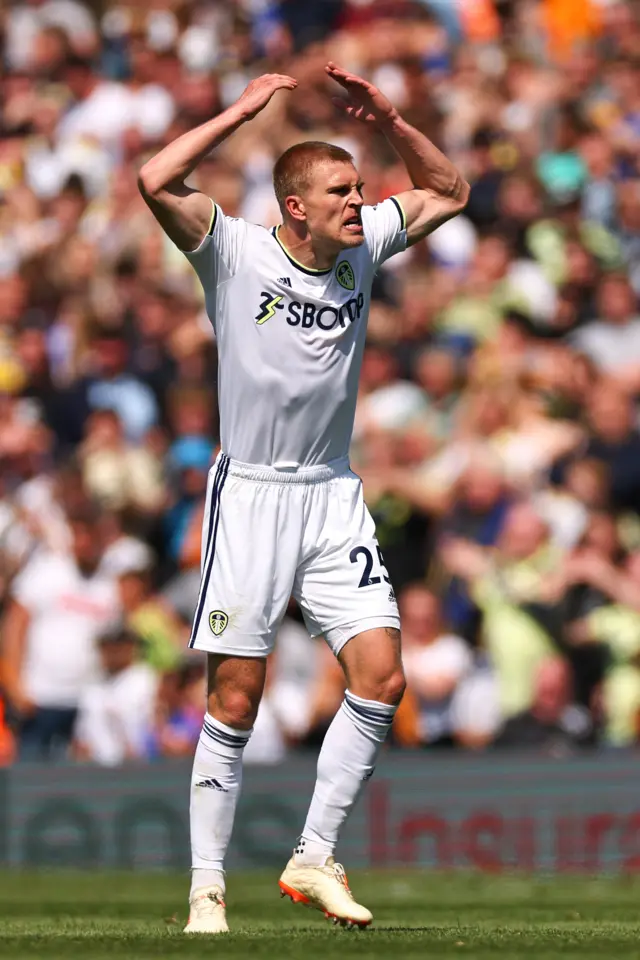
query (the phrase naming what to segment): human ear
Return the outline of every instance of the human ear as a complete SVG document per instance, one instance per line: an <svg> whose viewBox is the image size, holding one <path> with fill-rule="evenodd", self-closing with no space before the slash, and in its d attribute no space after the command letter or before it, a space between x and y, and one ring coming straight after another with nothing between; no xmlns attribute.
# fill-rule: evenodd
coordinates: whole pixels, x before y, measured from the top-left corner
<svg viewBox="0 0 640 960"><path fill-rule="evenodd" d="M286 198L285 204L287 212L291 218L300 221L305 221L307 217L305 204L302 198L296 195L293 195Z"/></svg>

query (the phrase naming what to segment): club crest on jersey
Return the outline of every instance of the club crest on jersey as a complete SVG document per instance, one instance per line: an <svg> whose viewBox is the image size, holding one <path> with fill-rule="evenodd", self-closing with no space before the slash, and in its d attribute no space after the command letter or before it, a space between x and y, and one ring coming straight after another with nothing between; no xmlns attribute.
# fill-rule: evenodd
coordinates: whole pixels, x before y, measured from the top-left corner
<svg viewBox="0 0 640 960"><path fill-rule="evenodd" d="M209 625L211 630L215 636L220 636L226 628L228 624L228 618L227 614L220 610L214 610L209 615Z"/></svg>
<svg viewBox="0 0 640 960"><path fill-rule="evenodd" d="M336 277L340 285L344 288L350 291L355 290L355 278L353 270L348 261L344 260L336 266Z"/></svg>

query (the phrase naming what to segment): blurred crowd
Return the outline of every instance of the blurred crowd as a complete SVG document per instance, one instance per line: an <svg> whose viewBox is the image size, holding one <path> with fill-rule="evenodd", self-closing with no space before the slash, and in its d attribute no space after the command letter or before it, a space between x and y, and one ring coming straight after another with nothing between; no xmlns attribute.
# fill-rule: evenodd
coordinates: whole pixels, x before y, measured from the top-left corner
<svg viewBox="0 0 640 960"><path fill-rule="evenodd" d="M387 263L376 280L352 451L401 607L408 691L395 723L392 747L530 748L560 757L585 748L632 746L640 737L640 23L637 5L609 0L403 0L7 0L0 10L0 596L2 608L0 760L71 757L104 764L192 753L204 711L204 664L186 645L199 585L200 533L207 473L217 448L216 346L194 272L155 224L137 191L137 170L160 147L232 103L252 77L266 71L293 74L301 83L294 96L279 98L201 164L192 180L230 215L269 225L279 221L270 178L275 157L304 138L334 141L354 153L370 204L409 186L403 166L379 135L336 114L322 67L329 58L365 75L454 160L473 187L468 209L429 238ZM342 676L321 639L310 640L293 606L279 636L248 761L277 762L291 746L318 745L342 697Z"/></svg>

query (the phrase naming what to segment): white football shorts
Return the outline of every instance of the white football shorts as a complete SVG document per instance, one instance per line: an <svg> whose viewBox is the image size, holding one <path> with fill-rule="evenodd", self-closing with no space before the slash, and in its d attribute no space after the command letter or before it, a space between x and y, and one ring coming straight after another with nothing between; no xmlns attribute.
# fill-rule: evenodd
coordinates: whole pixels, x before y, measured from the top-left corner
<svg viewBox="0 0 640 960"><path fill-rule="evenodd" d="M280 469L239 463L220 453L209 474L202 540L201 583L189 647L213 653L251 657L267 656L273 649L276 634L292 594L298 602L311 636L323 635L335 654L356 634L377 627L400 627L397 603L376 537L373 520L364 502L361 481L350 469L347 458L320 467Z"/></svg>

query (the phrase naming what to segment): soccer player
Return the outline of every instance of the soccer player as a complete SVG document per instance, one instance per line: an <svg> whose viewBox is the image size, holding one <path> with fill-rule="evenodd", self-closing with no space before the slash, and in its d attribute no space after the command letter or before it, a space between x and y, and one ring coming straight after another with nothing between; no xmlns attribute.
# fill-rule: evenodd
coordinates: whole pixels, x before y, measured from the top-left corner
<svg viewBox="0 0 640 960"><path fill-rule="evenodd" d="M350 471L348 459L373 276L381 263L464 209L470 190L455 168L424 135L404 121L386 97L371 84L329 62L325 70L345 91L334 103L350 117L380 129L403 160L415 188L372 207L363 205L362 184L350 153L329 143L303 142L288 149L275 163L274 185L283 223L271 230L226 216L213 199L186 186L185 180L208 153L266 106L276 92L296 89L295 78L267 74L252 81L237 102L220 115L178 138L142 167L139 181L143 196L163 229L189 260L199 276L218 344L221 451L210 473L202 539L202 581L189 646L208 653L208 707L195 756L191 788L192 881L187 932L226 933L224 860L241 783L243 749L250 737L264 685L266 661L291 594L300 605L311 636L322 634L343 667L347 684L344 702L329 728L319 756L316 783L305 826L280 880L281 891L348 926L370 924L372 913L354 900L334 852L340 829L374 767L404 690L398 609L358 477Z"/></svg>

